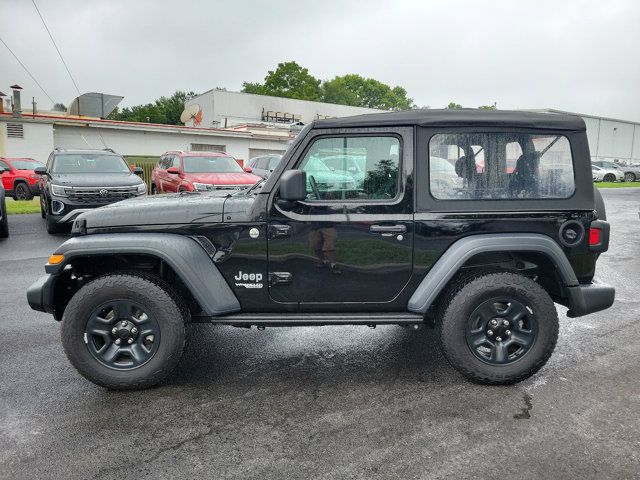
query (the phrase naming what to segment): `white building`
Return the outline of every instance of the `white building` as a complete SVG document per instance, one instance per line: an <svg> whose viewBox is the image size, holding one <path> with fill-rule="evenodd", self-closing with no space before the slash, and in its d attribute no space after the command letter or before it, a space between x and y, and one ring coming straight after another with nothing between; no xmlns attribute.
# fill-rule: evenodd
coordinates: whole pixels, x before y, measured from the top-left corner
<svg viewBox="0 0 640 480"><path fill-rule="evenodd" d="M370 113L377 113L381 111L376 109L349 106L310 101L226 91L213 89L206 92L186 102L185 106L196 105L192 119L185 124L192 126L209 127L229 127L242 124L261 122L268 123L286 123L301 122L305 124L317 119L349 116Z"/></svg>
<svg viewBox="0 0 640 480"><path fill-rule="evenodd" d="M45 162L53 148L111 148L122 155L131 156L159 156L167 150L224 151L238 159L243 160L267 153L284 153L293 137L288 129L246 128L237 128L232 130L114 121L101 119L24 113L19 117L14 117L9 113L0 113L0 157L29 157Z"/></svg>
<svg viewBox="0 0 640 480"><path fill-rule="evenodd" d="M640 163L640 123L628 121L551 109L535 110L536 111L554 113L568 113L581 116L585 122L587 129L587 133L592 161L601 160L606 160L618 162L625 164Z"/></svg>

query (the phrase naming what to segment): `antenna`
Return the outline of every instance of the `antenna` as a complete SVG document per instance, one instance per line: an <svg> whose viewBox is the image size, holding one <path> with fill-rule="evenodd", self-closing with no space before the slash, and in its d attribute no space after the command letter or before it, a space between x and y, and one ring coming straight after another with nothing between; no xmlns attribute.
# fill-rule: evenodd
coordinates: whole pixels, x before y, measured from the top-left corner
<svg viewBox="0 0 640 480"><path fill-rule="evenodd" d="M186 106L182 113L180 117L181 122L186 123L193 119L193 126L197 127L201 124L202 120L202 111L199 105L194 103Z"/></svg>

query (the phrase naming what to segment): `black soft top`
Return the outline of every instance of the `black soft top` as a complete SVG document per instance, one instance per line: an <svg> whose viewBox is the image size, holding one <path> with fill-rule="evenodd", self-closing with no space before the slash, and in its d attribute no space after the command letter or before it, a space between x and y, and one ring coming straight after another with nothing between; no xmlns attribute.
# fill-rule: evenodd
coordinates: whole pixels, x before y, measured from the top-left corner
<svg viewBox="0 0 640 480"><path fill-rule="evenodd" d="M466 109L418 109L405 111L378 113L314 121L314 128L331 128L364 127L414 125L429 127L474 127L478 126L497 127L512 127L551 130L580 131L585 131L586 127L582 118L575 115L552 113L542 113L522 111Z"/></svg>

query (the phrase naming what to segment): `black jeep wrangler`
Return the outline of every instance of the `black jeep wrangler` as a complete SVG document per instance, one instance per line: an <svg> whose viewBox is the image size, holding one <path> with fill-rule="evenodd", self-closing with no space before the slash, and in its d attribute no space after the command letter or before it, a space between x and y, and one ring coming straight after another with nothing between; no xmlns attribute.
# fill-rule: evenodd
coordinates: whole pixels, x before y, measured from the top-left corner
<svg viewBox="0 0 640 480"><path fill-rule="evenodd" d="M73 224L73 236L56 250L45 267L47 274L27 290L32 309L49 312L62 322L62 344L72 364L90 381L109 388L126 389L147 387L161 381L179 363L189 322L207 322L245 327L327 325L434 324L445 356L454 367L471 380L488 384L508 384L528 378L543 366L554 349L559 331L555 302L567 307L571 318L608 308L614 301L614 288L593 282L597 257L608 248L609 230L601 197L594 190L584 121L576 116L502 111L416 110L315 121L300 133L269 180L235 194L200 193L130 199L80 215Z"/></svg>

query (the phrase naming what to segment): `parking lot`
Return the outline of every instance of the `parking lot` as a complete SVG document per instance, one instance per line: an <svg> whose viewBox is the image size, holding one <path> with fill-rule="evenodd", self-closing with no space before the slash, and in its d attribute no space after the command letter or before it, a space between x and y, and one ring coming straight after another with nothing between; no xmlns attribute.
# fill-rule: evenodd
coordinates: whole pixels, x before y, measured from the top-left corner
<svg viewBox="0 0 640 480"><path fill-rule="evenodd" d="M640 250L640 188L603 189L611 228L611 246L598 262L598 277L618 288L613 308L578 319L568 319L562 306L559 343L549 363L533 378L509 388L472 385L450 368L438 350L434 331L385 326L373 330L363 327L268 328L264 331L194 325L185 357L176 374L157 388L139 392L110 392L93 385L76 373L65 357L59 339L59 325L48 315L30 310L25 299L26 288L42 274L46 258L65 237L47 235L39 215L14 215L9 218L11 237L0 242L0 478L278 478L575 478L594 477L637 478L640 467Z"/></svg>

